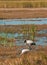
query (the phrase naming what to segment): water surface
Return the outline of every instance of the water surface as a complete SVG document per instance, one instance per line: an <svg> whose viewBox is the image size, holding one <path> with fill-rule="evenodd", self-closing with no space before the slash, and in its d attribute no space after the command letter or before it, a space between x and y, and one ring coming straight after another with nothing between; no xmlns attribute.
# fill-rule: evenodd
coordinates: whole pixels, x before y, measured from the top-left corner
<svg viewBox="0 0 47 65"><path fill-rule="evenodd" d="M7 20L9 19L4 20L0 20L0 25L18 25L31 24L38 24L42 25L43 24L47 24L47 18L33 18L29 19L11 19Z"/></svg>
<svg viewBox="0 0 47 65"><path fill-rule="evenodd" d="M7 20L9 19L4 20L0 20L0 25L18 25L31 24L37 24L42 25L43 24L47 24L47 18L33 18L29 19L11 19ZM2 32L2 34L0 31L0 36L3 37L12 38L16 38L17 39L16 43L13 44L17 45L21 46L19 45L24 45L24 38L23 38L25 35L21 33L20 34L18 33L13 33L15 34L10 33L6 33ZM41 37L35 37L35 40L37 40L36 43L38 45L47 45L47 37L45 36ZM47 34L47 29L44 29L37 32L39 34ZM27 34L26 37L28 37Z"/></svg>

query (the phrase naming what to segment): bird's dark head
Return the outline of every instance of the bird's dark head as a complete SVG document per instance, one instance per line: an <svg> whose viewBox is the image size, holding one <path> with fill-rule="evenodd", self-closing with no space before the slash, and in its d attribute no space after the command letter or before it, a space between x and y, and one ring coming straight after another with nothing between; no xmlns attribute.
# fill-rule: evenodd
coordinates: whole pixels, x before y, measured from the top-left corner
<svg viewBox="0 0 47 65"><path fill-rule="evenodd" d="M26 40L24 40L24 43L26 43Z"/></svg>

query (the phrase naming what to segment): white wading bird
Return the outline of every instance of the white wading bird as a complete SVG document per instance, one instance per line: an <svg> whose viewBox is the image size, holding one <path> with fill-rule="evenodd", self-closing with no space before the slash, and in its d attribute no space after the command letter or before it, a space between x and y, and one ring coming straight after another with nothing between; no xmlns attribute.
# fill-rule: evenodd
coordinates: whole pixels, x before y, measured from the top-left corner
<svg viewBox="0 0 47 65"><path fill-rule="evenodd" d="M31 45L37 45L31 40L26 40L23 42L27 45L28 45L29 48L27 49L23 49L21 53L22 54L30 51L31 49Z"/></svg>
<svg viewBox="0 0 47 65"><path fill-rule="evenodd" d="M28 49L23 49L21 53L21 55L25 53L31 51Z"/></svg>
<svg viewBox="0 0 47 65"><path fill-rule="evenodd" d="M33 42L32 40L25 40L24 43L30 46Z"/></svg>

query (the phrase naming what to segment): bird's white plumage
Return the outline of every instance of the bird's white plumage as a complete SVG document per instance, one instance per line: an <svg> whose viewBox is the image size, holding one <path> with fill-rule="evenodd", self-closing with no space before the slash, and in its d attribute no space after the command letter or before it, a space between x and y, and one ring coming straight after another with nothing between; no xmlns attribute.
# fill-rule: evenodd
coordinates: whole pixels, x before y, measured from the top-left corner
<svg viewBox="0 0 47 65"><path fill-rule="evenodd" d="M26 44L30 45L29 46L34 42L31 40L26 40L25 43ZM21 52L22 55L24 53L30 51L30 49L23 49Z"/></svg>
<svg viewBox="0 0 47 65"><path fill-rule="evenodd" d="M31 40L26 40L26 44L30 45L30 44L34 42Z"/></svg>
<svg viewBox="0 0 47 65"><path fill-rule="evenodd" d="M27 49L23 49L21 53L22 54L31 50Z"/></svg>
<svg viewBox="0 0 47 65"><path fill-rule="evenodd" d="M31 40L26 40L26 42L27 44L32 43L34 42Z"/></svg>

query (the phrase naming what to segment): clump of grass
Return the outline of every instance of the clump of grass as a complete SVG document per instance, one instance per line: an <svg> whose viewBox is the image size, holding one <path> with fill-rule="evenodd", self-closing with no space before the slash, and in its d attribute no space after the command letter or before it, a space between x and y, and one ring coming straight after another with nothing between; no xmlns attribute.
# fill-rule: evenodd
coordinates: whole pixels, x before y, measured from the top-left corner
<svg viewBox="0 0 47 65"><path fill-rule="evenodd" d="M30 37L33 41L34 42L36 34L36 31L37 27L33 24L30 31L31 35Z"/></svg>
<svg viewBox="0 0 47 65"><path fill-rule="evenodd" d="M4 27L5 33L4 35L4 31L2 36L5 36L0 38L1 40L0 41L3 43L0 43L4 45L2 46L11 46L9 47L13 46L14 38L13 32L11 32L12 36L13 39L8 39L8 34L9 30L8 30L5 28ZM4 26L6 26L6 23L4 21ZM9 44L8 42L9 40Z"/></svg>

